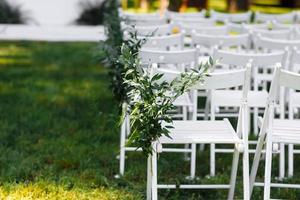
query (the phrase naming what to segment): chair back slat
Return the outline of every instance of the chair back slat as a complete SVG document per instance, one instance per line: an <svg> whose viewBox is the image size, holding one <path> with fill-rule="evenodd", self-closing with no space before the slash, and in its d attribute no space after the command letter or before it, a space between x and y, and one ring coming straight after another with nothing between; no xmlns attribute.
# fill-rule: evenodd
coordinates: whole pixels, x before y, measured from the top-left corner
<svg viewBox="0 0 300 200"><path fill-rule="evenodd" d="M180 28L184 31L185 35L192 35L193 33L204 34L213 36L218 35L227 35L228 33L228 27L226 26L200 26L196 24L197 25L189 24L182 24L181 23Z"/></svg>
<svg viewBox="0 0 300 200"><path fill-rule="evenodd" d="M252 12L250 11L243 13L224 13L218 12L214 10L211 10L211 17L214 18L219 21L226 22L250 22L250 20Z"/></svg>
<svg viewBox="0 0 300 200"><path fill-rule="evenodd" d="M161 50L170 50L175 49L179 50L183 49L184 42L184 38L183 34L179 33L180 34L175 34L166 36L162 36L148 37L146 42L143 46L142 48L144 49Z"/></svg>
<svg viewBox="0 0 300 200"><path fill-rule="evenodd" d="M231 70L226 72L214 73L213 73L209 76L205 78L204 82L199 84L194 87L194 89L202 89L206 90L223 89L241 86L244 85L245 81L245 76L247 69L242 69L240 70Z"/></svg>
<svg viewBox="0 0 300 200"><path fill-rule="evenodd" d="M292 49L294 47L300 48L300 40L286 40L272 39L260 36L259 36L254 39L254 43L257 49L258 48L263 48L271 50L282 50L286 48Z"/></svg>
<svg viewBox="0 0 300 200"><path fill-rule="evenodd" d="M248 34L232 35L223 35L225 36L218 35L212 36L214 35L201 34L193 33L192 36L192 43L194 46L198 45L202 46L201 45L212 47L214 46L229 47L241 46L248 47L249 45L249 36Z"/></svg>
<svg viewBox="0 0 300 200"><path fill-rule="evenodd" d="M176 51L168 51L148 50L144 50L142 49L139 54L140 59L142 63L146 63L150 64L154 63L159 64L170 64L181 65L183 64L196 65L198 60L198 53L196 49L192 49Z"/></svg>
<svg viewBox="0 0 300 200"><path fill-rule="evenodd" d="M235 70L231 70L227 72L216 73L212 73L208 76L204 78L204 81L195 85L192 89L211 90L219 89L223 89L235 87L242 86L246 83L247 76L250 76L250 68L245 68L247 69ZM181 72L173 70L158 68L154 68L153 70L153 74L159 73L160 74L164 74L164 75L160 81L165 81L169 82L173 80L181 75Z"/></svg>
<svg viewBox="0 0 300 200"><path fill-rule="evenodd" d="M274 67L276 63L283 63L284 59L285 59L286 53L283 51L274 52L270 53L243 53L230 51L222 50L215 48L214 50L214 54L213 58L217 60L222 64L232 65L239 66L245 66L245 63L251 61L252 65L255 66L270 66L274 65Z"/></svg>
<svg viewBox="0 0 300 200"><path fill-rule="evenodd" d="M295 20L296 15L295 12L286 13L282 14L269 14L257 12L255 14L255 21L258 22L275 21L283 23L290 22L294 22Z"/></svg>

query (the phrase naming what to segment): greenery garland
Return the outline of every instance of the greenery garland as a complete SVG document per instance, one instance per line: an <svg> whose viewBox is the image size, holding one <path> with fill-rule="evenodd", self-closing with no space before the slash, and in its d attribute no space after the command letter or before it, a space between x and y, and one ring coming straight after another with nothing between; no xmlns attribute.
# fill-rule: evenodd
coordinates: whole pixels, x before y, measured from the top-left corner
<svg viewBox="0 0 300 200"><path fill-rule="evenodd" d="M118 10L119 6L117 0L110 0L105 2L104 24L106 36L106 40L100 42L98 47L100 54L99 56L102 63L109 68L109 77L111 77L110 86L113 92L115 100L121 105L124 100L126 99L127 93L123 84L123 79L122 75L124 72L124 67L121 63L117 62L117 60L121 53L121 47L124 42L123 37L123 33L121 27L121 20L119 16Z"/></svg>
<svg viewBox="0 0 300 200"><path fill-rule="evenodd" d="M211 57L208 62L200 64L197 69L194 69L190 72L185 72L170 82L162 81L163 74L159 74L151 75L147 69L143 69L140 65L140 61L137 56L138 52L136 50L143 41L133 37L132 40L131 46L125 43L122 45L121 52L118 62L122 64L125 67L124 82L127 86L130 102L124 112L129 112L130 118L131 133L127 145L134 146L141 148L146 156L152 153L151 143L163 135L169 137L169 128L173 128L171 126L163 127L162 122L172 123L172 119L168 112L174 108L173 102L184 93L188 91L191 87L200 82L207 76L209 75L209 69L215 64Z"/></svg>

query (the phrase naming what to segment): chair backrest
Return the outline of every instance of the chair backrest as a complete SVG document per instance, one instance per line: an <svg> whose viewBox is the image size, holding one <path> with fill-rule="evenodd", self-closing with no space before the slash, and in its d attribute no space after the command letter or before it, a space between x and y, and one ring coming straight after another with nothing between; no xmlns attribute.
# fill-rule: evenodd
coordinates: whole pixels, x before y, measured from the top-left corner
<svg viewBox="0 0 300 200"><path fill-rule="evenodd" d="M299 52L298 48L294 47L291 55L291 60L290 58L291 62L289 67L289 71L290 69L291 71L299 73L300 71L300 50Z"/></svg>
<svg viewBox="0 0 300 200"><path fill-rule="evenodd" d="M121 16L122 21L126 23L127 25L150 26L166 24L167 22L167 18L164 16L160 16L159 13L138 14L134 13L127 13L123 12L123 13Z"/></svg>
<svg viewBox="0 0 300 200"><path fill-rule="evenodd" d="M274 30L255 29L250 30L250 32L253 36L254 37L258 37L256 36L261 35L262 37L274 39L291 39L292 33L292 29L288 29Z"/></svg>
<svg viewBox="0 0 300 200"><path fill-rule="evenodd" d="M252 67L259 66L274 66L278 63L282 63L284 62L286 57L286 53L285 51L281 51L268 53L249 53L237 52L222 50L215 48L214 51L213 58L220 61L219 62L219 63L228 65L239 66L245 66L245 63L251 62L252 63Z"/></svg>
<svg viewBox="0 0 300 200"><path fill-rule="evenodd" d="M272 14L260 13L258 10L255 14L255 20L256 22L260 22L275 21L283 23L290 22L288 23L293 23L295 20L296 15L295 12L293 12L282 14Z"/></svg>
<svg viewBox="0 0 300 200"><path fill-rule="evenodd" d="M198 63L198 51L195 49L191 49L176 51L168 51L148 50L144 50L142 49L139 53L139 57L142 64L157 64L161 66L172 64L170 65L176 65L177 70L183 71L187 69L191 68L197 65Z"/></svg>
<svg viewBox="0 0 300 200"><path fill-rule="evenodd" d="M137 31L137 34L141 36L163 36L172 34L172 28L173 26L169 24L164 24L164 25L146 26L138 26L130 27Z"/></svg>
<svg viewBox="0 0 300 200"><path fill-rule="evenodd" d="M263 37L260 35L258 35L258 36L254 38L254 43L256 48L259 48L271 50L282 50L287 48L291 50L291 49L295 47L299 48L300 46L300 40L288 40L272 39L264 37Z"/></svg>
<svg viewBox="0 0 300 200"><path fill-rule="evenodd" d="M186 13L170 11L168 11L170 10L166 11L166 14L168 18L172 20L176 18L179 19L185 19L183 18L190 19L195 19L204 18L205 16L206 10L202 10L199 12L192 12Z"/></svg>
<svg viewBox="0 0 300 200"><path fill-rule="evenodd" d="M249 46L249 36L248 34L232 35L214 35L216 36L206 34L202 34L192 33L192 45L195 46L200 46L212 47L216 46L221 47L243 47L248 48Z"/></svg>
<svg viewBox="0 0 300 200"><path fill-rule="evenodd" d="M133 21L140 20L149 20L153 19L151 20L159 19L161 18L160 14L156 12L154 13L134 13L126 12L122 11L120 14L120 16L122 19L133 20Z"/></svg>
<svg viewBox="0 0 300 200"><path fill-rule="evenodd" d="M226 22L250 22L251 17L252 13L253 12L249 11L244 13L224 13L218 12L214 10L211 10L210 12L210 16L215 19L219 21Z"/></svg>
<svg viewBox="0 0 300 200"><path fill-rule="evenodd" d="M285 89L300 90L300 74L285 70L280 67L280 65L276 67L275 70L269 93L269 97L268 102L270 104L275 103L279 95L278 92L281 92L282 95L281 89L287 90Z"/></svg>
<svg viewBox="0 0 300 200"><path fill-rule="evenodd" d="M190 26L198 28L205 27L211 27L216 25L216 21L214 19L210 18L173 18L171 21L171 23L179 25L184 27L185 26Z"/></svg>
<svg viewBox="0 0 300 200"><path fill-rule="evenodd" d="M183 31L184 34L189 36L192 35L193 32L201 34L216 35L227 35L228 33L228 27L226 26L201 26L193 24L182 24L180 25L179 25Z"/></svg>
<svg viewBox="0 0 300 200"><path fill-rule="evenodd" d="M199 83L192 87L192 89L199 90L211 90L224 89L242 86L248 85L251 75L251 66L247 65L249 66L244 69L235 70L231 70L226 72L212 73L211 72L209 76L205 77L203 81ZM167 81L169 82L180 76L182 72L181 72L174 70L158 68L155 68L154 74L159 73L164 74L164 75L161 81ZM248 86L244 89L249 90L249 86Z"/></svg>
<svg viewBox="0 0 300 200"><path fill-rule="evenodd" d="M162 36L148 37L146 42L143 46L142 48L144 49L161 50L179 50L183 49L184 45L184 36L182 33L178 33L178 34L169 35L165 36Z"/></svg>
<svg viewBox="0 0 300 200"><path fill-rule="evenodd" d="M266 133L268 134L272 134L272 131L266 131L269 130L267 129L272 130L273 124L274 124L273 120L275 115L275 105L277 101L277 98L283 95L279 95L279 93L282 94L282 89L287 90L285 89L300 90L300 74L295 73L288 71L282 69L280 65L278 65L275 69L272 82L271 81L271 86L269 91L269 95L266 108L264 112L263 122L260 130L260 134L262 138L265 138Z"/></svg>

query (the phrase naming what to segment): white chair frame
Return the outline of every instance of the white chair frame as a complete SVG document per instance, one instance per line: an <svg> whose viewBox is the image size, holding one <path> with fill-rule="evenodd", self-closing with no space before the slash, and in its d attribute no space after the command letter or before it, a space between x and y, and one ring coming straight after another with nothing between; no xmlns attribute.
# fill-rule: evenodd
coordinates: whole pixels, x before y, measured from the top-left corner
<svg viewBox="0 0 300 200"><path fill-rule="evenodd" d="M295 73L284 70L278 65L275 70L274 75L269 94L268 102L265 111L263 120L260 131L260 135L256 149L250 176L250 194L252 193L254 185L264 187L264 200L270 199L270 191L271 187L300 188L300 184L281 184L271 183L272 159L273 144L283 143L290 144L300 144L300 139L295 130L299 130L300 126L300 122L299 120L292 124L288 121L289 126L283 126L278 125L274 119L275 107L275 103L277 98L279 89L283 87L298 90L300 90L300 74ZM266 145L265 173L264 178L264 183L255 183L259 162L264 144Z"/></svg>
<svg viewBox="0 0 300 200"><path fill-rule="evenodd" d="M158 189L177 189L177 185L179 189L229 189L228 198L229 200L233 199L236 181L238 164L239 158L239 154L243 152L243 177L244 199L248 200L250 199L249 192L249 173L248 136L245 128L247 112L247 93L248 93L251 70L250 65L247 68L233 72L229 72L212 74L211 76L206 78L203 84L198 85L193 89L200 90L211 90L227 88L238 86L243 86L243 97L241 103L237 132L236 133L227 119L216 121L212 120L208 121L207 120L201 121L174 121L173 123L174 129L170 129L171 133L170 132L171 139L164 136L152 143L153 153L148 157L147 178L147 199L158 200ZM235 144L235 148L232 165L230 185L186 185L166 184L158 184L157 169L157 153L163 152L162 144L191 144L194 146L200 143L212 143ZM219 130L223 130L226 132L216 134L216 130L219 125ZM226 127L230 128L229 133L225 131ZM180 74L178 73L173 76L177 76ZM194 104L196 108L197 110L197 104ZM227 139L225 139L225 135L227 135ZM194 156L192 159L196 159Z"/></svg>

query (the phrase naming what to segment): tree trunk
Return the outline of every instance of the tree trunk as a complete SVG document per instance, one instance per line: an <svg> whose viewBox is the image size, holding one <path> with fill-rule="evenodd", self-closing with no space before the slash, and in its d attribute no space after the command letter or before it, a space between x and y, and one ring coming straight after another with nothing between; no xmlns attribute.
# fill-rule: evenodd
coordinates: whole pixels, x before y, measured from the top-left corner
<svg viewBox="0 0 300 200"><path fill-rule="evenodd" d="M182 0L182 3L179 9L179 12L185 12L186 11L188 6L188 1L190 0Z"/></svg>
<svg viewBox="0 0 300 200"><path fill-rule="evenodd" d="M236 0L227 0L227 10L229 13L233 13L237 11L237 4Z"/></svg>
<svg viewBox="0 0 300 200"><path fill-rule="evenodd" d="M248 11L250 7L250 0L237 0L237 9L240 11Z"/></svg>
<svg viewBox="0 0 300 200"><path fill-rule="evenodd" d="M141 0L141 5L140 3L141 10L147 12L149 8L149 5L147 0Z"/></svg>

